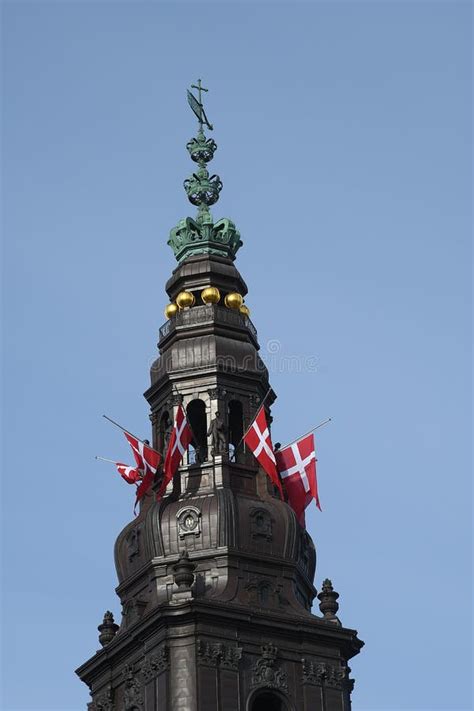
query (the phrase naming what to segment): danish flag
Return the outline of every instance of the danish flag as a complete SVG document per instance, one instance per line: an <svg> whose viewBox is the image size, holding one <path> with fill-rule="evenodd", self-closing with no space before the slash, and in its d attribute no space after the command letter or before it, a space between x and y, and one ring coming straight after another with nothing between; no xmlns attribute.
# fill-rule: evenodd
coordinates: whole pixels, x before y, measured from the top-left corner
<svg viewBox="0 0 474 711"><path fill-rule="evenodd" d="M136 494L136 504L147 492L151 486L161 460L161 455L155 450L140 440L129 433L125 432L125 436L131 446L136 463L136 468L140 475L136 482L140 481Z"/></svg>
<svg viewBox="0 0 474 711"><path fill-rule="evenodd" d="M276 452L276 460L279 473L288 495L288 502L295 512L301 525L305 527L305 520L304 511L314 497L317 507L321 510L318 493L316 470L316 460L314 434L310 434Z"/></svg>
<svg viewBox="0 0 474 711"><path fill-rule="evenodd" d="M151 470L155 474L160 463L161 459L161 455L146 443L140 440L126 431L124 434L130 445L136 462L137 468L139 470L145 474L147 469Z"/></svg>
<svg viewBox="0 0 474 711"><path fill-rule="evenodd" d="M174 426L171 434L166 454L163 470L163 479L157 495L157 499L161 498L168 484L173 478L182 460L184 454L193 438L192 432L186 417L183 407L179 405L176 415Z"/></svg>
<svg viewBox="0 0 474 711"><path fill-rule="evenodd" d="M272 481L278 487L282 500L284 497L281 482L277 470L275 457L263 404L258 411L256 417L244 436L244 442L250 449L260 464Z"/></svg>
<svg viewBox="0 0 474 711"><path fill-rule="evenodd" d="M119 462L115 462L116 466L119 473L126 482L130 484L136 484L141 478L141 474L138 469L128 465Z"/></svg>

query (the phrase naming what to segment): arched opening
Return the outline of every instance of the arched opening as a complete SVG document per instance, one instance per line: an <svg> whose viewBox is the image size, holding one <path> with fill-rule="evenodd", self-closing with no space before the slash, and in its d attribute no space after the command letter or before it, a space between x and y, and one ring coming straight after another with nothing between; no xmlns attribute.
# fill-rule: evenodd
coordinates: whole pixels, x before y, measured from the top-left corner
<svg viewBox="0 0 474 711"><path fill-rule="evenodd" d="M275 692L265 690L257 694L253 699L249 707L249 711L288 711L288 706L283 698Z"/></svg>
<svg viewBox="0 0 474 711"><path fill-rule="evenodd" d="M236 448L241 441L244 433L243 424L243 410L242 403L237 400L230 400L228 407L229 437L229 457L233 456ZM240 446L236 453L235 461L239 461L241 459L243 450Z"/></svg>
<svg viewBox="0 0 474 711"><path fill-rule="evenodd" d="M193 432L193 437L188 454L188 464L199 464L207 460L207 429L206 406L204 402L198 398L190 402L187 407L187 417Z"/></svg>

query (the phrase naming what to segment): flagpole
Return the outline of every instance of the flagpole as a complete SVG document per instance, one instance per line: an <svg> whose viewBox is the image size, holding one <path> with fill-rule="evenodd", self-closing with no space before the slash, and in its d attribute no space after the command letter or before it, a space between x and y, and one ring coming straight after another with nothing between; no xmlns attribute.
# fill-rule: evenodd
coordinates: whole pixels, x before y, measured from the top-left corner
<svg viewBox="0 0 474 711"><path fill-rule="evenodd" d="M148 443L148 444L143 440L126 429L118 423L106 415L104 413L102 416L107 420L116 426L124 432L130 435L147 446L151 449L159 454L162 459L163 459L163 457L162 453L155 449Z"/></svg>
<svg viewBox="0 0 474 711"><path fill-rule="evenodd" d="M113 460L99 456L95 456L95 459L98 460L99 460L112 463L115 465L118 463Z"/></svg>
<svg viewBox="0 0 474 711"><path fill-rule="evenodd" d="M327 418L327 419L323 421L309 431L302 435L296 438L289 443L285 445L280 447L280 451L281 450L289 446L299 440L302 439L308 435L312 433L321 427L327 424L331 421L332 421L332 418Z"/></svg>
<svg viewBox="0 0 474 711"><path fill-rule="evenodd" d="M252 426L254 421L255 421L256 417L254 417L245 432L238 444L235 446L233 454L230 460L231 462L233 458L235 462L236 453L238 449L241 445ZM269 395L272 391L271 385L268 390L260 404L257 411L257 414L263 406Z"/></svg>

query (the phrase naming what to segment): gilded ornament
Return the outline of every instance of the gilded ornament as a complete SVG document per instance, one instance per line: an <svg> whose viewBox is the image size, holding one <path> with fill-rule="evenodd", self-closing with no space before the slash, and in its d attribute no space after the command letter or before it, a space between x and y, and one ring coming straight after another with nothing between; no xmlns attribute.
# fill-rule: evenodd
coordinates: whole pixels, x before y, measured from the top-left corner
<svg viewBox="0 0 474 711"><path fill-rule="evenodd" d="M239 310L243 304L243 298L238 292L233 292L226 295L225 300L225 305L229 308Z"/></svg>
<svg viewBox="0 0 474 711"><path fill-rule="evenodd" d="M188 308L194 305L195 301L195 296L190 292L184 291L180 292L176 298L176 303L180 309Z"/></svg>
<svg viewBox="0 0 474 711"><path fill-rule="evenodd" d="M239 309L240 313L245 316L248 317L250 316L250 309L244 304L242 304Z"/></svg>
<svg viewBox="0 0 474 711"><path fill-rule="evenodd" d="M171 303L166 306L166 307L164 311L165 317L168 319L173 318L171 317L175 316L178 311L178 307L175 303Z"/></svg>
<svg viewBox="0 0 474 711"><path fill-rule="evenodd" d="M204 304L216 304L220 301L221 295L219 289L211 286L204 289L201 293L201 298Z"/></svg>

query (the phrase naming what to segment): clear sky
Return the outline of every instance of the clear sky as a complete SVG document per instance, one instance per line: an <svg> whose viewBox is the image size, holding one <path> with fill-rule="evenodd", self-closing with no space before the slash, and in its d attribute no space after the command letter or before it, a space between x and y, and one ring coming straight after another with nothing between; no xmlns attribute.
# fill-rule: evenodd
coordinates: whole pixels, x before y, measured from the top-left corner
<svg viewBox="0 0 474 711"><path fill-rule="evenodd" d="M148 407L143 397L167 298L163 287L176 262L165 240L178 219L192 213L181 184L193 167L184 146L196 127L184 91L199 75L210 90L205 100L219 147L212 165L225 184L214 214L233 218L245 241L236 262L249 286L249 304L278 399L274 407L274 440L288 441L330 415L334 421L317 436L322 514L312 507L307 523L318 549L317 585L330 576L341 596L340 617L345 625L356 628L367 645L351 665L355 676L354 710L471 709L470 420L470 310L471 7L468 2L174 2L3 2L3 171L5 319L3 546L3 710L84 710L89 693L72 672L98 648L96 628L107 608L120 618L113 561L113 541L132 514L132 491L96 454L126 460L129 453L120 433L100 417L104 411L144 437L149 433Z"/></svg>

